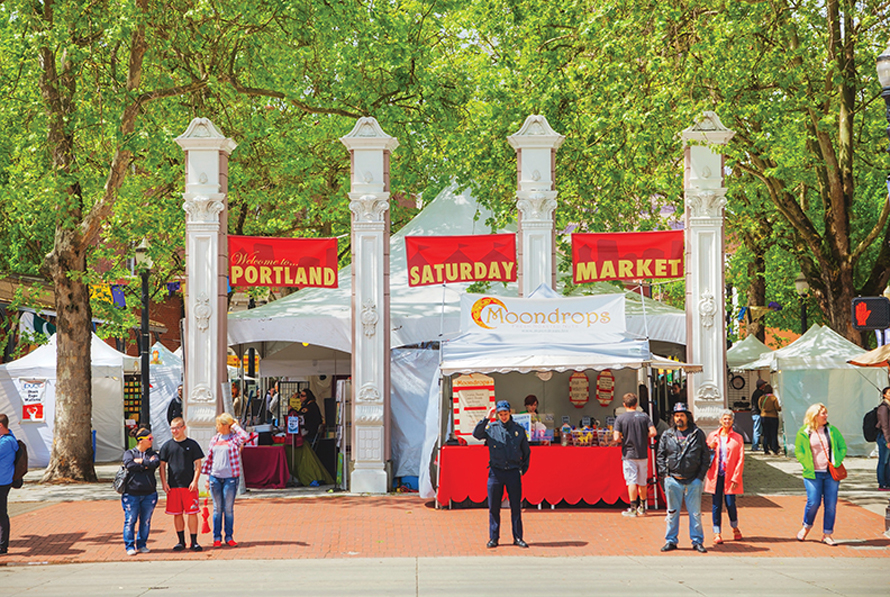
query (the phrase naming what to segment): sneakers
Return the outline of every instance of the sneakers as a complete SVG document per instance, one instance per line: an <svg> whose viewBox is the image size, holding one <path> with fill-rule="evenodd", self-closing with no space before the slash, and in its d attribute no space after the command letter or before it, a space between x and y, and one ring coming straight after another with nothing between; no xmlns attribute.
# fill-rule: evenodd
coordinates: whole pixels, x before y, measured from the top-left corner
<svg viewBox="0 0 890 597"><path fill-rule="evenodd" d="M177 543L172 549L175 552L180 552L184 550L185 549L185 545L181 543Z"/></svg>
<svg viewBox="0 0 890 597"><path fill-rule="evenodd" d="M150 553L150 549L146 546L144 546L138 549L139 553L145 554Z"/></svg>
<svg viewBox="0 0 890 597"><path fill-rule="evenodd" d="M733 539L736 541L741 541L743 537L741 532L739 528L734 528L733 531Z"/></svg>
<svg viewBox="0 0 890 597"><path fill-rule="evenodd" d="M230 539L226 541L226 543L229 547L233 547L233 548L238 546L237 542L236 542L232 539Z"/></svg>
<svg viewBox="0 0 890 597"><path fill-rule="evenodd" d="M128 556L134 556L138 553L135 548L131 548L126 551L126 552Z"/></svg>
<svg viewBox="0 0 890 597"><path fill-rule="evenodd" d="M637 515L638 517L642 517L646 516L646 508L643 504L637 508Z"/></svg>
<svg viewBox="0 0 890 597"><path fill-rule="evenodd" d="M222 546L222 542L219 540L214 540L213 542L213 546L214 548L218 548Z"/></svg>
<svg viewBox="0 0 890 597"><path fill-rule="evenodd" d="M194 552L199 552L203 551L203 549L201 545L197 544L193 544L192 546L191 544L190 550Z"/></svg>
<svg viewBox="0 0 890 597"><path fill-rule="evenodd" d="M638 509L633 507L631 507L626 510L622 512L622 516L627 517L637 517L638 515Z"/></svg>

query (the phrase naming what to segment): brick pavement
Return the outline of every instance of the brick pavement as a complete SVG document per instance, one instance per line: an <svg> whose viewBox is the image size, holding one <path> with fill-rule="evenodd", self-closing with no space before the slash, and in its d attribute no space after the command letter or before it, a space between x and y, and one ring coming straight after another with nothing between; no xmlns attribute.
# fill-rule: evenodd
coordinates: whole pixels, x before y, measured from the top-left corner
<svg viewBox="0 0 890 597"><path fill-rule="evenodd" d="M4 563L51 563L153 560L348 558L383 558L407 556L533 556L656 555L663 542L664 512L653 512L644 518L623 518L620 508L564 508L553 510L526 509L524 513L525 537L532 547L526 551L509 545L509 531L502 538L508 545L489 551L484 545L487 538L487 512L483 509L435 510L431 502L410 494L376 497L341 496L295 499L238 500L235 509L235 538L241 545L237 548L207 549L201 553L174 553L169 549L176 541L171 518L163 513L163 498L155 511L149 545L153 553L130 558L125 555L121 535L123 515L118 501L63 502L13 516L10 553L2 558ZM727 555L783 557L890 557L890 539L883 537L883 517L841 500L835 537L843 544L833 548L819 544L821 515L810 540L802 544L795 540L805 501L804 496L755 496L740 497L740 526L746 538L739 542L730 541L719 547L710 547L710 498L703 499L705 535L711 558ZM681 521L680 550L662 556L690 555L686 516ZM203 545L210 542L210 535L201 535Z"/></svg>

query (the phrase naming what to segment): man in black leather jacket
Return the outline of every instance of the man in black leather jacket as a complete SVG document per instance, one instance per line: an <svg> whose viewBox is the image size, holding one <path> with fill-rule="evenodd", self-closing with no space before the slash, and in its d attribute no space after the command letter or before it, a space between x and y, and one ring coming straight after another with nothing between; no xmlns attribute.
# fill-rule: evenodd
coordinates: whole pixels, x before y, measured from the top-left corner
<svg viewBox="0 0 890 597"><path fill-rule="evenodd" d="M703 543L704 538L701 521L701 498L704 479L710 466L710 453L704 432L695 425L692 415L684 403L678 402L673 409L673 426L662 434L658 447L656 461L659 476L664 480L664 488L667 501L667 522L666 543L660 550L664 552L677 549L679 528L679 511L685 500L690 523L690 538L694 549L700 553L706 553Z"/></svg>
<svg viewBox="0 0 890 597"><path fill-rule="evenodd" d="M486 547L493 548L498 546L500 522L500 509L505 487L509 496L514 544L525 549L529 546L523 539L521 515L521 506L522 494L521 477L528 471L530 460L530 448L525 430L512 419L510 403L504 400L497 402L496 408L490 409L487 416L478 423L473 432L474 437L487 442L490 457L488 485L488 498L490 529L490 539ZM496 412L497 419L490 421Z"/></svg>

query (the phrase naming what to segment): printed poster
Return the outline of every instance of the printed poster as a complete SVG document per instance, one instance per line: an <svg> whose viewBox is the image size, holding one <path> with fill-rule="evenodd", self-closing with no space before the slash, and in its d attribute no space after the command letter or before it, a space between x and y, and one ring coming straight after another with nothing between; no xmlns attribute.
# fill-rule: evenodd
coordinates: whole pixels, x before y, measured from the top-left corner
<svg viewBox="0 0 890 597"><path fill-rule="evenodd" d="M22 422L45 422L44 408L47 381L44 379L28 379L18 378L15 381L22 403Z"/></svg>
<svg viewBox="0 0 890 597"><path fill-rule="evenodd" d="M468 375L461 375L452 381L453 399L454 433L455 437L464 439L468 444L478 444L483 443L473 437L472 433L477 423L487 415L489 409L495 406L494 379L482 374L475 373Z"/></svg>

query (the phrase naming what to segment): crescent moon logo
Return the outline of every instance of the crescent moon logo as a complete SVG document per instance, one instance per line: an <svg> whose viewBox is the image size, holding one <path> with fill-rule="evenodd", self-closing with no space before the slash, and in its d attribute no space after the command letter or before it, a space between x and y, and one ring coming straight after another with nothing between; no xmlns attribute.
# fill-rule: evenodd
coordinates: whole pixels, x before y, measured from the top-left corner
<svg viewBox="0 0 890 597"><path fill-rule="evenodd" d="M475 302L471 310L471 319L479 326L486 329L494 329L494 328L485 324L481 319L481 313L488 305L496 305L506 309L506 307L503 302L496 298L492 297L484 297Z"/></svg>

